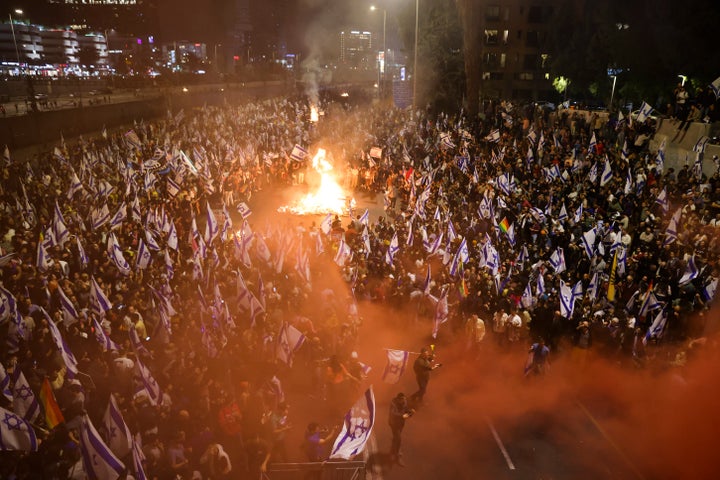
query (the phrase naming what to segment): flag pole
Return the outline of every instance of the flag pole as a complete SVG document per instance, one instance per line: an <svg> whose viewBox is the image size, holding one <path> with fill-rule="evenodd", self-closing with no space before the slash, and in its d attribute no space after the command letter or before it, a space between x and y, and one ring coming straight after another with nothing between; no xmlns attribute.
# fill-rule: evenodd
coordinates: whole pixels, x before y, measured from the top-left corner
<svg viewBox="0 0 720 480"><path fill-rule="evenodd" d="M417 352L407 351L407 353L417 355L421 355L421 353ZM399 350L401 349L394 349L384 348L384 350L388 351Z"/></svg>

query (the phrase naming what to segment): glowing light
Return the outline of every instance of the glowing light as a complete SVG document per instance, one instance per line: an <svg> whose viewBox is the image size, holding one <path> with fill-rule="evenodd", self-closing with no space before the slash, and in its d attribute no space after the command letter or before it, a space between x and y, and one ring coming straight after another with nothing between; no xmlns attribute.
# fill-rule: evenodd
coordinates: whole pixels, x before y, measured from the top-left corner
<svg viewBox="0 0 720 480"><path fill-rule="evenodd" d="M316 105L311 105L310 108L310 121L314 123L318 122L319 118L319 116L318 109Z"/></svg>
<svg viewBox="0 0 720 480"><path fill-rule="evenodd" d="M312 167L320 176L320 184L317 190L306 195L293 205L285 206L278 208L279 212L296 214L300 215L315 214L323 214L332 213L340 215L345 214L347 210L347 197L343 189L337 182L332 172L333 168L332 164L326 160L326 150L320 148L312 161Z"/></svg>

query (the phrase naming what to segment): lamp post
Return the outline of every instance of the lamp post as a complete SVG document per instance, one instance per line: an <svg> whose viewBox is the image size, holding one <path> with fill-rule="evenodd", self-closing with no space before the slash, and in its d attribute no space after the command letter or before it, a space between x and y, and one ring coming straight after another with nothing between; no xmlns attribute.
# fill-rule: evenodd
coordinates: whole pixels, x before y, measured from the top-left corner
<svg viewBox="0 0 720 480"><path fill-rule="evenodd" d="M612 109L614 94L616 85L617 75L611 75L613 81L609 106L611 110Z"/></svg>
<svg viewBox="0 0 720 480"><path fill-rule="evenodd" d="M418 31L419 9L419 0L415 0L415 28L414 51L413 76L413 96L412 107L414 113L416 106L416 98L417 76L417 69L418 47Z"/></svg>
<svg viewBox="0 0 720 480"><path fill-rule="evenodd" d="M19 52L15 33L14 28L13 18L11 13L9 13L9 18L14 45L18 67L18 77L21 73L21 68ZM17 15L22 15L23 11L20 9L15 9L14 12Z"/></svg>
<svg viewBox="0 0 720 480"><path fill-rule="evenodd" d="M220 73L220 67L218 63L218 55L217 51L219 46L222 47L222 44L217 44L217 42L214 46L214 57L215 71L218 73Z"/></svg>
<svg viewBox="0 0 720 480"><path fill-rule="evenodd" d="M386 45L386 26L387 10L383 7L383 54L382 58L383 64L381 65L378 59L378 65L379 89L382 94L383 89L383 85L385 81L385 73L387 66L387 61L386 56L387 52ZM371 11L378 10L374 5L370 7Z"/></svg>

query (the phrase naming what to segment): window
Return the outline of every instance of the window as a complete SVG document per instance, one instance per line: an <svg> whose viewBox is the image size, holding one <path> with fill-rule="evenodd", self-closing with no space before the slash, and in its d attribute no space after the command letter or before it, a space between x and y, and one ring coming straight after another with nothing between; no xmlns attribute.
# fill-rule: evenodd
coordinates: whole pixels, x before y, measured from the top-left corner
<svg viewBox="0 0 720 480"><path fill-rule="evenodd" d="M526 46L531 47L538 47L539 45L539 36L538 31L527 31L526 36Z"/></svg>
<svg viewBox="0 0 720 480"><path fill-rule="evenodd" d="M498 43L498 30L490 30L486 29L485 32L485 44L488 45L497 45Z"/></svg>
<svg viewBox="0 0 720 480"><path fill-rule="evenodd" d="M523 60L523 70L536 70L539 64L538 55L532 54L525 54Z"/></svg>
<svg viewBox="0 0 720 480"><path fill-rule="evenodd" d="M491 5L486 7L486 14L485 16L486 20L490 21L499 20L500 18L500 7L495 5Z"/></svg>
<svg viewBox="0 0 720 480"><path fill-rule="evenodd" d="M518 80L529 81L533 80L534 76L532 72L522 72L517 75Z"/></svg>
<svg viewBox="0 0 720 480"><path fill-rule="evenodd" d="M538 6L531 6L528 13L528 23L543 23L543 14L542 7Z"/></svg>
<svg viewBox="0 0 720 480"><path fill-rule="evenodd" d="M492 68L498 67L500 63L499 60L499 55L496 53L489 52L483 54L483 62L485 66Z"/></svg>
<svg viewBox="0 0 720 480"><path fill-rule="evenodd" d="M500 56L500 68L505 68L506 66L507 56L505 53L501 53Z"/></svg>
<svg viewBox="0 0 720 480"><path fill-rule="evenodd" d="M509 30L503 30L502 37L502 42L505 46L506 45L508 44Z"/></svg>

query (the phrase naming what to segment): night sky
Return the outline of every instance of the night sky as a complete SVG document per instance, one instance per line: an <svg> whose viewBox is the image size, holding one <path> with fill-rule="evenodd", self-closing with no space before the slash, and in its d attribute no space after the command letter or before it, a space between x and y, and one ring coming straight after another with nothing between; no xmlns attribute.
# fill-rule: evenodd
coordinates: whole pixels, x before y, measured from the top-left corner
<svg viewBox="0 0 720 480"><path fill-rule="evenodd" d="M286 27L289 49L301 49L307 47L307 37L318 37L331 42L337 41L337 33L344 26L354 26L360 28L381 28L382 22L381 14L370 12L369 7L373 2L362 0L248 0L251 12L255 14L254 22L255 28L265 28L263 22L271 21L269 17L258 13L261 8L268 9L272 8L287 14ZM177 40L181 39L211 43L222 41L223 32L232 21L232 9L235 0L159 0L158 5L161 38L168 40ZM403 0L397 4L408 3Z"/></svg>

